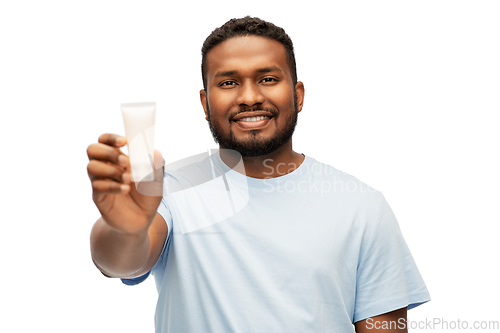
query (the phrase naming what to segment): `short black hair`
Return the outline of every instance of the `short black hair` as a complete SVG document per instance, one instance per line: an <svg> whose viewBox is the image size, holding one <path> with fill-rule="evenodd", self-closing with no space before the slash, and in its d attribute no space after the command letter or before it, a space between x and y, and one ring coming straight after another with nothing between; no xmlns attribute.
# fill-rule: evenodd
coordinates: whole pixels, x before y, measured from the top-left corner
<svg viewBox="0 0 500 333"><path fill-rule="evenodd" d="M290 68L293 84L295 86L297 82L296 64L295 59L293 45L292 41L283 29L271 23L256 17L245 16L247 17L236 19L232 19L230 20L220 27L215 29L205 40L202 47L202 63L201 67L202 73L203 86L206 92L207 78L206 80L207 68L206 59L209 51L217 45L231 38L236 37L252 35L264 37L276 40L284 46L287 58L287 61Z"/></svg>

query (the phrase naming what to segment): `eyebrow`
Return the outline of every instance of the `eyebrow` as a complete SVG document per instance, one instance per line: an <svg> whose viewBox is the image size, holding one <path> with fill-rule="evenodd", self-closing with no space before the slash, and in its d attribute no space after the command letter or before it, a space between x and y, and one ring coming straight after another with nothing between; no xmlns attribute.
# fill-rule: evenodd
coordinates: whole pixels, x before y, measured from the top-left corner
<svg viewBox="0 0 500 333"><path fill-rule="evenodd" d="M275 66L271 66L273 67L269 67L261 68L256 70L257 73L264 73L275 72L277 71L282 72L282 71L279 67ZM233 70L229 71L225 71L216 73L214 77L222 77L233 76L239 73L237 72L239 71Z"/></svg>
<svg viewBox="0 0 500 333"><path fill-rule="evenodd" d="M268 67L259 69L255 72L260 73L264 73L273 72L277 71L282 72L281 68L280 68L276 66L271 66L273 67Z"/></svg>

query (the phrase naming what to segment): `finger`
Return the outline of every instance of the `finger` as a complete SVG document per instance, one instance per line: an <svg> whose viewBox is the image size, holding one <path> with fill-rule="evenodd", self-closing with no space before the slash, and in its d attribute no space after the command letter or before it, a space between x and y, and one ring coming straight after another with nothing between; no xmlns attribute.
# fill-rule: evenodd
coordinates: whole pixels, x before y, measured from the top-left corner
<svg viewBox="0 0 500 333"><path fill-rule="evenodd" d="M127 138L117 134L107 133L105 133L100 136L98 141L109 146L117 147L122 147L126 145L127 143Z"/></svg>
<svg viewBox="0 0 500 333"><path fill-rule="evenodd" d="M130 190L130 185L128 184L124 184L107 179L102 179L104 180L95 180L92 182L92 186L94 193L94 195L103 194L124 194L129 192Z"/></svg>
<svg viewBox="0 0 500 333"><path fill-rule="evenodd" d="M130 175L125 169L115 165L100 161L96 160L90 160L87 166L87 171L89 176L92 181L98 179L111 179L117 182L125 183L126 184L130 182Z"/></svg>
<svg viewBox="0 0 500 333"><path fill-rule="evenodd" d="M87 153L89 160L94 160L92 159L109 162L119 165L125 168L129 168L129 161L128 157L124 154L117 148L116 148L100 143L90 145L87 149Z"/></svg>

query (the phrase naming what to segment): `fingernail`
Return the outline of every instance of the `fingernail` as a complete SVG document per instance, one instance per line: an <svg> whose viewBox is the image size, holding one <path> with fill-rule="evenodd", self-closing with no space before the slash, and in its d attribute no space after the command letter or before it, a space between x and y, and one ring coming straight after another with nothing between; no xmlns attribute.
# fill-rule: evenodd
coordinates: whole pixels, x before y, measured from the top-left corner
<svg viewBox="0 0 500 333"><path fill-rule="evenodd" d="M125 192L124 193L128 192L130 187L128 186L130 185L126 185L122 184L121 186L120 184L120 188L121 192Z"/></svg>
<svg viewBox="0 0 500 333"><path fill-rule="evenodd" d="M131 177L129 173L123 173L122 175L122 179L124 183L129 184L131 181Z"/></svg>
<svg viewBox="0 0 500 333"><path fill-rule="evenodd" d="M118 145L122 145L126 143L126 139L124 137L118 136L115 140L115 144Z"/></svg>
<svg viewBox="0 0 500 333"><path fill-rule="evenodd" d="M124 155L120 155L118 158L118 163L123 166L126 167L128 162L128 160L126 156Z"/></svg>

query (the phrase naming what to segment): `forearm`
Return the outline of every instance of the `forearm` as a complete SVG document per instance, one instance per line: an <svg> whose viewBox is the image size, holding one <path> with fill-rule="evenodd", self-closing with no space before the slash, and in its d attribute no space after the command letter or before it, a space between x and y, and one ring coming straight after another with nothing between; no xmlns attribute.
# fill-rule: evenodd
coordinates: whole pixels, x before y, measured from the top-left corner
<svg viewBox="0 0 500 333"><path fill-rule="evenodd" d="M138 234L132 235L121 233L111 228L102 217L94 224L91 233L91 253L93 261L102 273L109 277L126 278L134 277L137 272L147 263L151 250L150 240L147 231Z"/></svg>

